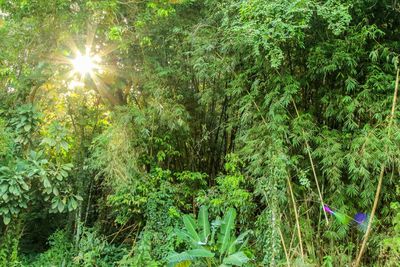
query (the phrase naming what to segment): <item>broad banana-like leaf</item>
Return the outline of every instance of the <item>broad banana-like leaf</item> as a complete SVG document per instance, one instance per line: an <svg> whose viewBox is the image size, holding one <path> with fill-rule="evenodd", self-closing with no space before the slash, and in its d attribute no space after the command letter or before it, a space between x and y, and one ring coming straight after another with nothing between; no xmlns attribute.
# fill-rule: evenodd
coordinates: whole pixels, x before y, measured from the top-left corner
<svg viewBox="0 0 400 267"><path fill-rule="evenodd" d="M200 238L200 237L197 232L197 227L196 222L193 218L193 217L188 215L184 215L183 217L183 221L187 232L191 239L192 243L197 244L201 241Z"/></svg>
<svg viewBox="0 0 400 267"><path fill-rule="evenodd" d="M233 254L228 256L229 257L224 258L223 263L224 264L228 265L241 266L246 263L250 260L242 251L240 251Z"/></svg>
<svg viewBox="0 0 400 267"><path fill-rule="evenodd" d="M219 251L221 255L222 254L226 252L230 244L232 238L231 237L232 230L233 230L235 226L236 210L232 208L230 208L226 214L223 220L219 236L218 241L220 245Z"/></svg>
<svg viewBox="0 0 400 267"><path fill-rule="evenodd" d="M181 239L186 241L191 242L192 240L191 236L189 235L187 231L179 229L175 229L174 231L177 237Z"/></svg>
<svg viewBox="0 0 400 267"><path fill-rule="evenodd" d="M220 226L221 226L222 222L220 218L218 216L217 219L212 222L211 225L211 233L210 242L209 242L211 245L214 244L215 239L215 235Z"/></svg>
<svg viewBox="0 0 400 267"><path fill-rule="evenodd" d="M235 250L238 251L242 251L243 248L246 247L246 246L248 242L249 238L247 237L243 242L238 249Z"/></svg>
<svg viewBox="0 0 400 267"><path fill-rule="evenodd" d="M210 235L210 225L208 217L209 216L208 211L208 207L204 206L202 206L199 211L198 220L198 224L200 228L200 238L203 243L207 243L209 239Z"/></svg>
<svg viewBox="0 0 400 267"><path fill-rule="evenodd" d="M245 239L251 231L249 230L248 230L238 236L236 239L232 240L228 248L228 254L231 254L237 251L240 251L241 248L247 243L247 239ZM239 249L237 250L236 251L236 247L237 245L241 245Z"/></svg>
<svg viewBox="0 0 400 267"><path fill-rule="evenodd" d="M176 253L171 255L167 258L168 264L168 266L176 266L176 264L187 261L192 261L198 258L213 258L215 254L204 248L198 248L200 249L196 249L185 251L181 253Z"/></svg>
<svg viewBox="0 0 400 267"><path fill-rule="evenodd" d="M175 267L189 267L191 265L191 261L184 261L182 262L181 262L175 265Z"/></svg>

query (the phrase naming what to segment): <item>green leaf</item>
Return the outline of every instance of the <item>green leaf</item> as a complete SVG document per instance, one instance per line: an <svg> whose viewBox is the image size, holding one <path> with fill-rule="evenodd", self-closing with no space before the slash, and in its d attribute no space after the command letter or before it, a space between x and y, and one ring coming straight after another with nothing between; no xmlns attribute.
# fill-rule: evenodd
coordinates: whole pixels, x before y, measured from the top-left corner
<svg viewBox="0 0 400 267"><path fill-rule="evenodd" d="M198 244L200 242L200 238L196 230L197 226L196 227L196 222L193 218L193 217L188 215L184 215L183 217L183 221L186 229L189 235L192 240L192 243Z"/></svg>
<svg viewBox="0 0 400 267"><path fill-rule="evenodd" d="M252 231L248 230L241 234L234 240L233 240L229 246L228 250L227 250L229 255L235 252L235 246L241 244L241 248L242 247L246 244L247 240L244 239L248 236L247 235ZM239 249L240 251L240 248Z"/></svg>
<svg viewBox="0 0 400 267"><path fill-rule="evenodd" d="M70 200L70 204L73 211L74 210L78 207L78 205L77 201L73 198L71 198Z"/></svg>
<svg viewBox="0 0 400 267"><path fill-rule="evenodd" d="M31 125L30 124L26 124L25 126L24 124L24 129L26 132L30 131L31 127Z"/></svg>
<svg viewBox="0 0 400 267"><path fill-rule="evenodd" d="M241 251L228 256L229 257L224 258L223 263L226 264L238 266L241 266L249 261L249 258Z"/></svg>
<svg viewBox="0 0 400 267"><path fill-rule="evenodd" d="M177 237L183 240L186 240L191 241L191 239L190 235L187 233L188 232L183 230L177 229L174 231Z"/></svg>
<svg viewBox="0 0 400 267"><path fill-rule="evenodd" d="M63 205L62 201L58 201L57 204L57 208L60 213L64 210L64 203Z"/></svg>
<svg viewBox="0 0 400 267"><path fill-rule="evenodd" d="M175 267L189 267L191 265L191 261L184 261L182 262L181 262L175 265Z"/></svg>
<svg viewBox="0 0 400 267"><path fill-rule="evenodd" d="M198 222L198 224L200 228L200 236L201 240L203 243L207 243L210 233L210 225L208 217L208 207L204 206L202 206L199 211Z"/></svg>
<svg viewBox="0 0 400 267"><path fill-rule="evenodd" d="M29 186L24 182L22 181L20 184L20 185L25 191L29 190Z"/></svg>
<svg viewBox="0 0 400 267"><path fill-rule="evenodd" d="M226 252L229 246L231 238L231 233L234 228L235 224L236 213L236 209L230 208L226 214L223 220L221 227L220 234L218 239L220 246L219 252L222 254L222 253Z"/></svg>
<svg viewBox="0 0 400 267"><path fill-rule="evenodd" d="M9 188L9 192L16 196L19 196L21 194L18 187L16 186L10 186Z"/></svg>
<svg viewBox="0 0 400 267"><path fill-rule="evenodd" d="M0 193L3 194L8 191L8 184L3 183L3 184L0 185Z"/></svg>
<svg viewBox="0 0 400 267"><path fill-rule="evenodd" d="M58 196L59 194L59 192L57 188L55 186L52 191L55 196Z"/></svg>
<svg viewBox="0 0 400 267"><path fill-rule="evenodd" d="M45 139L44 137L41 143L42 144L47 144L52 147L53 146L57 145L56 144L56 141L54 139L46 137Z"/></svg>
<svg viewBox="0 0 400 267"><path fill-rule="evenodd" d="M51 186L51 185L50 181L46 178L44 178L43 183L45 188L50 188Z"/></svg>
<svg viewBox="0 0 400 267"><path fill-rule="evenodd" d="M69 146L67 142L63 141L64 142L60 142L62 143L60 144L62 148L66 151L70 150L69 149Z"/></svg>
<svg viewBox="0 0 400 267"><path fill-rule="evenodd" d="M54 209L56 209L58 204L58 201L53 199L52 202L51 208Z"/></svg>
<svg viewBox="0 0 400 267"><path fill-rule="evenodd" d="M73 168L73 164L69 163L65 164L63 166L64 171L65 170L71 170Z"/></svg>
<svg viewBox="0 0 400 267"><path fill-rule="evenodd" d="M176 253L172 255L167 258L168 263L173 266L179 262L190 261L194 260L198 258L210 258L214 257L215 254L206 249L202 248L198 248L200 249L196 249L185 251L181 253Z"/></svg>
<svg viewBox="0 0 400 267"><path fill-rule="evenodd" d="M5 215L9 213L9 209L6 207L1 207L0 210L0 214L1 214Z"/></svg>
<svg viewBox="0 0 400 267"><path fill-rule="evenodd" d="M7 216L3 216L3 221L5 225L8 225L10 223L11 219L11 218Z"/></svg>
<svg viewBox="0 0 400 267"><path fill-rule="evenodd" d="M221 226L222 222L220 218L218 216L218 218L213 221L212 220L211 227L211 233L210 244L214 244L215 239L215 235L220 226Z"/></svg>
<svg viewBox="0 0 400 267"><path fill-rule="evenodd" d="M68 175L68 173L66 171L62 170L61 169L60 173L62 176L63 177L67 177Z"/></svg>
<svg viewBox="0 0 400 267"><path fill-rule="evenodd" d="M340 223L344 225L348 225L351 222L352 218L347 215L343 213L337 212L335 211L333 214Z"/></svg>

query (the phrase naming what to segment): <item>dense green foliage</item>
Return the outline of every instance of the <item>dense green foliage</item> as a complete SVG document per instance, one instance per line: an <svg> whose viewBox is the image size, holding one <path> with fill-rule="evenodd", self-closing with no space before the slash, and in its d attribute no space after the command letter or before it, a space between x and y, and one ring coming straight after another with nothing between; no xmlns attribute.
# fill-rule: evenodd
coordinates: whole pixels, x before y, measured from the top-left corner
<svg viewBox="0 0 400 267"><path fill-rule="evenodd" d="M188 215L183 215L183 222L186 230L181 231L177 231L177 236L186 241L192 249L179 253L174 253L168 257L168 266L183 265L191 265L192 262L198 262L202 266L219 266L222 264L228 266L242 266L250 261L249 257L243 251L247 242L245 239L249 232L245 232L236 237L232 234L235 229L236 210L232 208L229 209L223 219L218 218L210 224L208 216L208 207L202 206L199 211L197 221ZM217 239L216 236L217 230L219 231Z"/></svg>
<svg viewBox="0 0 400 267"><path fill-rule="evenodd" d="M400 130L394 93L398 76L400 47L400 3L395 0L220 0L149 0L139 1L117 0L0 0L0 218L0 266L191 266L350 266L356 259L366 235L351 224L343 225L323 211L321 201L346 214L371 213L376 190L381 188L371 230L361 262L364 266L397 266L400 259ZM70 70L81 67L72 62L78 51L89 51L101 57L100 67L91 73L81 74Z"/></svg>

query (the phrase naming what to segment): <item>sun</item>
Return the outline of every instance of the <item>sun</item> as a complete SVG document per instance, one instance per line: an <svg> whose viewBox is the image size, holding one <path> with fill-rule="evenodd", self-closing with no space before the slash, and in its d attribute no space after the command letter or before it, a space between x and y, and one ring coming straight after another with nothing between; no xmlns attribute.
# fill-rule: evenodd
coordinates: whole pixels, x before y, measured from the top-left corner
<svg viewBox="0 0 400 267"><path fill-rule="evenodd" d="M101 59L98 55L92 56L91 57L89 51L84 54L78 52L75 58L71 60L72 68L73 66L73 71L74 73L78 73L83 77L87 75L87 74L92 75L95 71L99 71L100 69L99 62L100 64Z"/></svg>
<svg viewBox="0 0 400 267"><path fill-rule="evenodd" d="M118 68L109 62L110 54L117 50L118 46L101 42L101 40L96 44L95 40L97 37L95 30L90 27L89 26L85 44L76 43L73 38L66 38L65 42L65 46L63 50L52 55L49 58L53 63L63 65L63 70L67 71L60 73L63 81L67 89L71 91L88 92L92 90L96 91L104 98L113 103L117 103L118 101L113 95L109 87L110 84L118 77L123 77L122 73L119 73Z"/></svg>

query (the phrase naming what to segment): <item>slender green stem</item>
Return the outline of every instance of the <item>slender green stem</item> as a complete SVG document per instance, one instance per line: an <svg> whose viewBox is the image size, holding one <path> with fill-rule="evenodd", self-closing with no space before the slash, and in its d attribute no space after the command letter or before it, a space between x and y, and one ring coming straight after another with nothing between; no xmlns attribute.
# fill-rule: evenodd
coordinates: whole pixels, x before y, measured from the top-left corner
<svg viewBox="0 0 400 267"><path fill-rule="evenodd" d="M295 216L297 232L299 240L299 241L301 256L304 263L304 254L302 242L301 231L299 220L299 216L298 214L297 207L293 192L291 182L289 177L287 177L287 181L290 194L293 207Z"/></svg>
<svg viewBox="0 0 400 267"><path fill-rule="evenodd" d="M381 166L380 175L379 173L378 183L375 196L373 206L370 215L370 219L369 219L367 228L359 253L355 262L354 267L358 267L360 265L361 259L366 248L367 241L369 237L372 228L372 224L375 214L376 210L379 200L380 194L382 187L383 179L385 171L385 163L383 162ZM388 128L388 134L390 137L391 129L390 131L395 116L395 112L397 100L399 81L400 68L397 71L395 87L391 112L389 119ZM386 147L385 150L387 149Z"/></svg>
<svg viewBox="0 0 400 267"><path fill-rule="evenodd" d="M302 132L306 148L308 156L311 166L314 179L316 184L319 197L322 209L324 207L324 203L318 180L315 167L311 153L311 149L309 144L305 137L305 133L303 128L302 131ZM294 100L292 98L292 102L294 106L296 113L297 117L300 117L297 107ZM327 226L329 223L329 221L326 213L324 210L324 215L326 222Z"/></svg>

